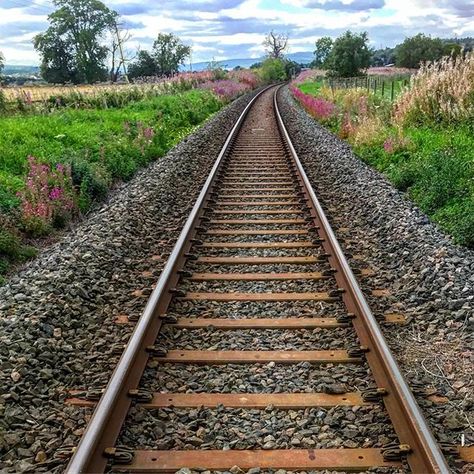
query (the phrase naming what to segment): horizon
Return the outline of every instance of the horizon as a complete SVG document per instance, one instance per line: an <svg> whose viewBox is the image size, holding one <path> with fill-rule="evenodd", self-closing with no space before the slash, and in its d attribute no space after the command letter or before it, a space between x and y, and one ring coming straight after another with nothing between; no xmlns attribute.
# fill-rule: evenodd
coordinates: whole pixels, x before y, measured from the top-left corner
<svg viewBox="0 0 474 474"><path fill-rule="evenodd" d="M212 60L223 61L251 59L259 60L264 54L262 43L265 33L272 30L288 33L290 42L290 53L312 53L315 41L322 36L336 37L348 29L355 32L368 31L371 48L393 47L405 38L419 33L444 38L474 36L474 2L458 0L450 1L416 0L412 1L380 0L214 0L180 1L164 0L159 7L144 5L136 0L105 0L104 4L118 12L133 36L126 50L149 49L158 32L174 33L193 48L191 64L205 63ZM32 37L48 28L47 17L55 8L51 0L3 0L0 9L0 50L4 54L7 66L39 66L40 58L32 44Z"/></svg>

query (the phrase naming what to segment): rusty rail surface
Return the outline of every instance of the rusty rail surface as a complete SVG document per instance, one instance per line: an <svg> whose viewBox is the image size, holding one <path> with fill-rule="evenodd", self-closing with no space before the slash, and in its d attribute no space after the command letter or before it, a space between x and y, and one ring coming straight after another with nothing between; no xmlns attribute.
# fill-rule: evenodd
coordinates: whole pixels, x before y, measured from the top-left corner
<svg viewBox="0 0 474 474"><path fill-rule="evenodd" d="M361 470L371 467L400 465L400 459L406 459L413 473L450 473L449 468L439 447L430 431L410 390L405 382L314 192L288 135L278 108L276 87L273 92L268 88L260 92L247 106L230 133L212 169L125 350L67 467L67 473L104 472L111 457L115 469L130 472L173 472L181 467L205 467L209 469L229 469L235 465L245 468L324 469ZM400 443L389 452L379 449L332 449L249 451L122 451L114 447L150 356L164 362L221 363L256 363L260 362L295 363L299 361L345 363L354 362L365 356L379 390L373 396L382 398ZM262 328L283 329L324 327L328 329L352 324L359 338L361 354L343 350L315 351L170 351L161 355L154 344L163 323L189 329L213 326L222 329ZM236 320L185 318L170 322L167 311L173 298L189 301L332 301L339 299L345 304L348 316L345 321L332 318L240 319ZM155 394L143 404L150 408L168 407L218 406L261 408L270 404L283 408L364 404L371 400L355 392L345 396L324 394L239 394ZM325 260L332 268L332 272L282 273L189 273L184 270L190 258L199 265L264 265L270 263L291 263L291 257L206 257L205 249L221 248L319 248L323 251L316 257L295 257L298 264L312 264ZM293 279L320 280L334 278L338 286L335 290L317 293L181 293L177 288L182 278L197 281L269 281ZM278 138L264 145L264 132L255 131L255 142L251 139L234 146L251 110L266 94ZM223 243L216 245L196 239L201 235L305 235L314 232L318 238L309 238L302 246L289 243ZM235 218L226 220L226 212L214 209L219 197L221 206L260 206L265 195L270 203L281 206L300 205L303 219L295 219L289 211L278 211L289 217L274 219L272 212L264 212L268 218L245 219L251 211L233 211ZM255 230L252 226L299 225L296 230L289 231L280 228ZM191 249L198 249L204 256L191 255ZM207 230L208 225L228 227ZM92 405L76 400L75 404ZM269 93L273 93L272 101L268 100Z"/></svg>

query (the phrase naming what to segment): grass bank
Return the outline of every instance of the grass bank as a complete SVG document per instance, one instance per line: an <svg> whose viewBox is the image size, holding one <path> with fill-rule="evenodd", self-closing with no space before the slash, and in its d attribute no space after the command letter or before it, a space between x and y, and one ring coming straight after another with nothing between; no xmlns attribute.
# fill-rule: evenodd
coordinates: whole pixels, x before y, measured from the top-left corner
<svg viewBox="0 0 474 474"><path fill-rule="evenodd" d="M398 189L406 193L429 217L454 238L457 243L474 248L474 54L456 60L446 59L437 64L424 67L412 78L410 87L401 92L394 102L384 99L378 94L369 93L364 88L334 89L326 87L320 83L308 81L301 83L297 80L292 86L293 95L309 113L324 125L350 143L355 151L364 161L385 174Z"/></svg>
<svg viewBox="0 0 474 474"><path fill-rule="evenodd" d="M225 102L209 90L192 90L181 93L158 96L130 103L123 107L102 109L88 109L60 108L47 113L19 114L0 117L0 251L0 280L11 264L34 256L34 249L25 245L29 237L43 236L65 225L69 220L86 211L94 201L103 199L114 182L130 179L138 169L164 154L174 145L211 115L220 109Z"/></svg>

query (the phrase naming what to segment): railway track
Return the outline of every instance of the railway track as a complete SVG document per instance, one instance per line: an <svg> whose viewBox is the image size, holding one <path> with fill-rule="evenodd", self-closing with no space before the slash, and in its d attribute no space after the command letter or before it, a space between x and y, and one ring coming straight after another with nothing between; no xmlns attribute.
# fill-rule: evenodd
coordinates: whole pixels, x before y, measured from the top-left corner
<svg viewBox="0 0 474 474"><path fill-rule="evenodd" d="M139 472L175 472L181 468L219 470L261 468L263 473L278 469L310 471L330 469L354 472L378 467L420 473L451 472L394 360L302 168L278 112L275 86L262 92L250 103L229 135L105 391L74 394L68 403L96 408L66 471L71 473L112 471ZM128 426L138 420L133 414L138 409L156 413L165 412L167 420L173 420L173 410L228 409L225 419L239 417L243 410L288 412L305 415L305 433L299 438L290 433L283 449L263 430L246 444L245 435L235 440L212 440L212 432L200 438L167 442L137 440L135 446ZM357 424L357 414L373 410L387 428L372 440L368 434L361 444L358 437L339 446L323 444L316 420L324 410L341 408ZM232 392L217 389L205 381L209 367L237 370L241 381ZM250 383L246 379L253 367L265 367L265 376L282 380L277 388L265 388L268 382ZM299 391L291 382L297 367L314 368L311 380ZM451 454L466 459L473 458L471 449L451 447ZM196 368L193 388L186 387L187 366ZM170 366L166 385L156 370ZM184 386L174 392L166 387L180 385L182 376Z"/></svg>

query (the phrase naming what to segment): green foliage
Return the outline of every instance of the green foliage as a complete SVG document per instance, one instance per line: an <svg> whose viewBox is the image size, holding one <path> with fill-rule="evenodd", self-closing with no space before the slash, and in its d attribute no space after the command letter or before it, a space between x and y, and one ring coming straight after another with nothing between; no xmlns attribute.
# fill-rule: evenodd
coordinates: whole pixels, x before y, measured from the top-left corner
<svg viewBox="0 0 474 474"><path fill-rule="evenodd" d="M326 63L330 75L340 77L354 77L360 75L362 71L369 67L372 53L368 46L368 36L366 32L358 34L347 31L335 40L330 53L327 58Z"/></svg>
<svg viewBox="0 0 474 474"><path fill-rule="evenodd" d="M269 83L274 82L283 81L287 79L287 74L285 69L285 65L284 61L280 59L268 58L263 63L261 69L261 76L264 81Z"/></svg>
<svg viewBox="0 0 474 474"><path fill-rule="evenodd" d="M141 167L162 155L224 104L213 94L203 90L192 90L180 94L156 96L131 103L122 108L94 109L85 110L69 108L54 110L50 114L0 117L1 132L0 139L0 209L0 229L5 229L1 219L18 214L19 200L15 194L23 188L27 167L27 156L34 153L42 163L54 164L70 164L72 181L78 197L77 205L82 212L86 212L94 201L101 201L115 180L128 180ZM13 262L24 258L26 250L22 246L18 251L19 232L24 224L10 217L14 224L8 224L12 231L1 237L0 264L5 270ZM30 220L28 230L36 235L43 235L52 230L38 221Z"/></svg>
<svg viewBox="0 0 474 474"><path fill-rule="evenodd" d="M179 71L179 68L189 56L191 52L190 46L184 45L180 39L175 35L171 33L169 34L159 33L157 38L154 42L153 47L151 52L143 51L140 52L136 61L129 66L129 77L139 77L157 75L162 75L169 76Z"/></svg>
<svg viewBox="0 0 474 474"><path fill-rule="evenodd" d="M333 47L333 42L332 38L325 36L327 37L322 37L317 40L315 44L315 49L314 54L315 58L311 64L311 67L318 68L326 68L329 56Z"/></svg>
<svg viewBox="0 0 474 474"><path fill-rule="evenodd" d="M51 25L45 32L36 36L34 40L34 46L42 55L41 70L44 79L49 82L60 83L70 82L77 83L84 82L91 83L105 80L107 76L107 69L105 65L108 50L101 42L103 36L107 30L113 27L117 17L117 13L109 9L99 0L54 0L54 5L59 8L48 16Z"/></svg>
<svg viewBox="0 0 474 474"><path fill-rule="evenodd" d="M301 91L319 98L330 99L336 103L341 113L342 120L322 122L340 136L349 140L355 151L366 163L384 173L398 190L404 192L435 222L443 229L452 235L457 243L474 248L474 162L473 158L474 138L472 121L468 119L459 120L456 126L449 125L449 121L434 125L428 120L422 120L415 124L393 125L393 104L378 94L367 95L366 90L353 88L332 90L318 82L304 82L296 85ZM437 100L441 101L441 94L436 94ZM454 73L449 70L448 78ZM459 84L461 79L453 79Z"/></svg>
<svg viewBox="0 0 474 474"><path fill-rule="evenodd" d="M21 262L29 259L35 256L37 253L36 249L30 246L23 245L17 233L12 230L7 230L4 226L2 220L0 219L0 243L0 285L4 281L2 276L6 273L10 265L15 262Z"/></svg>
<svg viewBox="0 0 474 474"><path fill-rule="evenodd" d="M421 33L417 35L406 39L399 45L395 49L395 57L397 66L411 68L418 68L422 62L438 60L456 46L446 46L440 38L432 38Z"/></svg>
<svg viewBox="0 0 474 474"><path fill-rule="evenodd" d="M137 57L135 61L129 65L128 70L128 76L131 78L144 77L151 76L159 74L158 66L149 51L142 50L138 52Z"/></svg>

